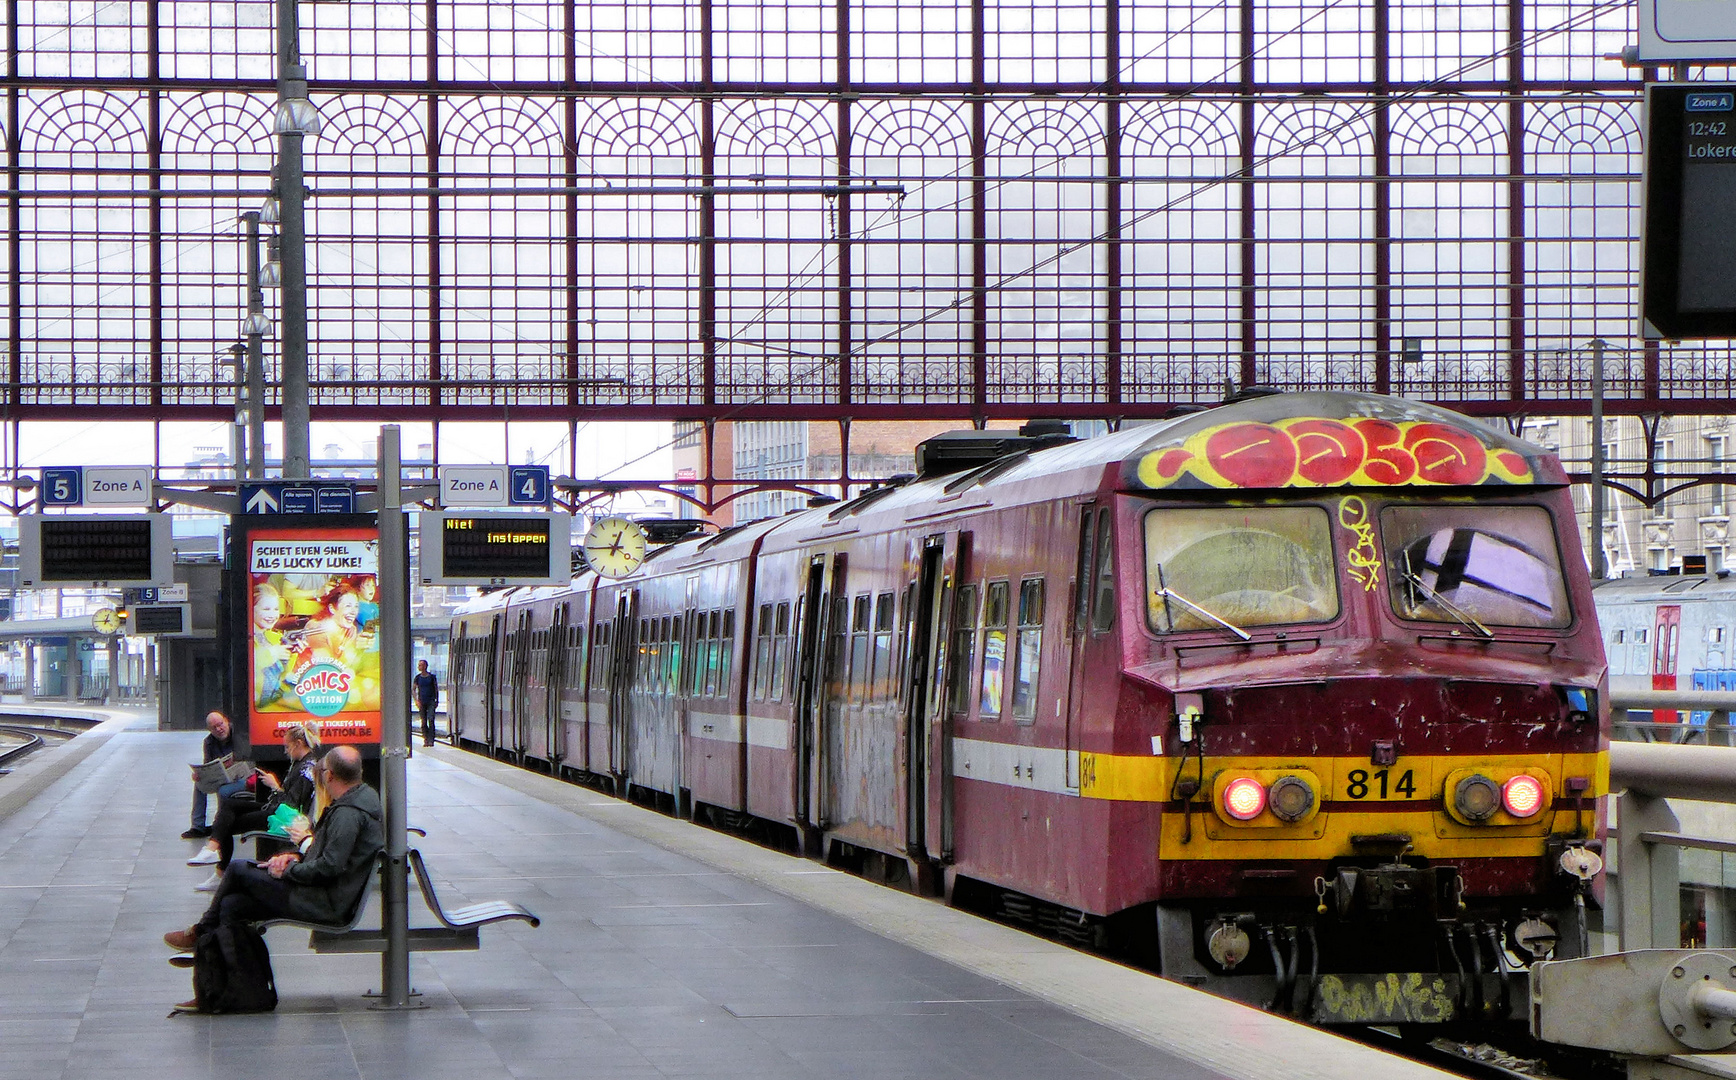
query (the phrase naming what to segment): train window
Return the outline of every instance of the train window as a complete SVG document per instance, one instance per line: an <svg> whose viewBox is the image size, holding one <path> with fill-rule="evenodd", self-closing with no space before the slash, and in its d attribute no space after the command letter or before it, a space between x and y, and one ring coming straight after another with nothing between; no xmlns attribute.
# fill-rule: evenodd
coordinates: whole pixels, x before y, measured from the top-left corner
<svg viewBox="0 0 1736 1080"><path fill-rule="evenodd" d="M1331 620L1340 611L1328 515L1322 507L1299 506L1214 509L1170 509L1149 511L1145 519L1148 625L1160 632L1215 630L1225 633L1224 623L1239 627Z"/></svg>
<svg viewBox="0 0 1736 1080"><path fill-rule="evenodd" d="M1081 514L1080 539L1076 563L1075 588L1075 607L1073 617L1074 630L1083 631L1088 623L1091 599L1095 588L1095 529L1096 515L1094 507L1086 506Z"/></svg>
<svg viewBox="0 0 1736 1080"><path fill-rule="evenodd" d="M866 594L855 597L854 602L851 629L850 685L852 703L860 704L866 699L868 688L868 664L870 637L871 607L871 597Z"/></svg>
<svg viewBox="0 0 1736 1080"><path fill-rule="evenodd" d="M831 611L828 622L826 668L825 676L828 681L828 698L833 703L839 703L845 700L849 694L847 653L848 649L850 602L847 596L834 596L831 602Z"/></svg>
<svg viewBox="0 0 1736 1080"><path fill-rule="evenodd" d="M722 628L721 655L719 663L719 692L727 695L732 681L732 666L735 629L734 610L728 610L723 613Z"/></svg>
<svg viewBox="0 0 1736 1080"><path fill-rule="evenodd" d="M888 591L879 595L876 601L875 609L870 691L870 697L884 701L891 697L892 675L891 669L892 649L892 632L895 619L894 594Z"/></svg>
<svg viewBox="0 0 1736 1080"><path fill-rule="evenodd" d="M959 586L955 620L952 670L950 674L949 707L953 713L962 714L968 712L974 671L978 589L974 583Z"/></svg>
<svg viewBox="0 0 1736 1080"><path fill-rule="evenodd" d="M1382 533L1389 567L1390 596L1400 618L1457 624L1467 622L1523 627L1565 627L1571 616L1551 518L1544 508L1532 506L1474 506L1440 507L1390 506L1381 515Z"/></svg>
<svg viewBox="0 0 1736 1080"><path fill-rule="evenodd" d="M696 686L696 692L708 697L717 695L719 688L720 660L721 656L720 613L715 611L701 617L705 632L704 654L702 663L703 671L703 686ZM702 679L696 674L696 684Z"/></svg>
<svg viewBox="0 0 1736 1080"><path fill-rule="evenodd" d="M1097 529L1098 543L1096 562L1096 583L1092 615L1092 627L1094 631L1105 631L1111 628L1116 607L1116 595L1114 583L1113 548L1113 532L1110 526L1110 512L1106 509L1099 512Z"/></svg>
<svg viewBox="0 0 1736 1080"><path fill-rule="evenodd" d="M771 604L762 604L759 610L757 625L757 638L754 659L754 668L753 699L765 701L771 663L772 608Z"/></svg>
<svg viewBox="0 0 1736 1080"><path fill-rule="evenodd" d="M668 621L670 632L668 652L666 687L672 692L679 694L684 674L683 660L685 651L683 647L683 617L676 616Z"/></svg>
<svg viewBox="0 0 1736 1080"><path fill-rule="evenodd" d="M1034 722L1037 702L1044 610L1044 581L1040 577L1021 581L1018 612L1018 624L1013 681L1012 713L1015 720L1026 723Z"/></svg>
<svg viewBox="0 0 1736 1080"><path fill-rule="evenodd" d="M1008 582L992 582L987 585L984 620L983 653L979 717L983 719L997 719L1001 714L1004 694L1009 586Z"/></svg>
<svg viewBox="0 0 1736 1080"><path fill-rule="evenodd" d="M776 606L775 621L775 632L771 694L772 700L783 701L788 667L788 647L790 623L790 602L781 602Z"/></svg>

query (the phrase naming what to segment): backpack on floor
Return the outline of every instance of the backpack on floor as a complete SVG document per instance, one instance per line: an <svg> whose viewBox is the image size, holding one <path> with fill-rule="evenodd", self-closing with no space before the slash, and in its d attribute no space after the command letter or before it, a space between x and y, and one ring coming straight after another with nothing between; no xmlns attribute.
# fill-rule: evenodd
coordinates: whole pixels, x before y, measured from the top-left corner
<svg viewBox="0 0 1736 1080"><path fill-rule="evenodd" d="M273 1011L278 1003L268 948L262 936L251 924L223 925L200 935L195 944L193 974L195 1000L200 1013L239 1013Z"/></svg>

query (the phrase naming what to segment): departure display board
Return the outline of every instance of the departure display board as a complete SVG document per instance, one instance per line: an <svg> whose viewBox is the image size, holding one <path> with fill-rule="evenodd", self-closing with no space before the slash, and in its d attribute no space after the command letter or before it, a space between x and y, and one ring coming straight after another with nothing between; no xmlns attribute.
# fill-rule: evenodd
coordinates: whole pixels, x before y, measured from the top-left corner
<svg viewBox="0 0 1736 1080"><path fill-rule="evenodd" d="M20 518L20 582L25 586L48 587L88 586L92 587L168 585L172 583L172 553L167 516L159 514L136 515L26 515Z"/></svg>
<svg viewBox="0 0 1736 1080"><path fill-rule="evenodd" d="M189 628L189 605L184 604L150 605L139 604L129 608L127 619L127 633L135 636L158 635L185 635Z"/></svg>
<svg viewBox="0 0 1736 1080"><path fill-rule="evenodd" d="M533 513L480 513L440 512L419 515L421 581L426 584L468 584L490 586L567 583L571 577L570 518L563 514Z"/></svg>
<svg viewBox="0 0 1736 1080"><path fill-rule="evenodd" d="M1736 338L1736 84L1687 83L1648 85L1642 295L1643 336L1676 339Z"/></svg>

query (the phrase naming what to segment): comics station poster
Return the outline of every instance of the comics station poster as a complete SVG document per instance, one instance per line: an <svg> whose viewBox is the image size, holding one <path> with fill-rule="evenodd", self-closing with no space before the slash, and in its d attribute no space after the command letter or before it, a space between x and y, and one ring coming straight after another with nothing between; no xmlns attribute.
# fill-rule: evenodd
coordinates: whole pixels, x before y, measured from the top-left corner
<svg viewBox="0 0 1736 1080"><path fill-rule="evenodd" d="M381 741L379 542L377 527L298 526L258 526L248 528L242 542L245 590L244 647L249 742L252 747L282 746L284 730L299 721L316 720L324 743L376 747Z"/></svg>

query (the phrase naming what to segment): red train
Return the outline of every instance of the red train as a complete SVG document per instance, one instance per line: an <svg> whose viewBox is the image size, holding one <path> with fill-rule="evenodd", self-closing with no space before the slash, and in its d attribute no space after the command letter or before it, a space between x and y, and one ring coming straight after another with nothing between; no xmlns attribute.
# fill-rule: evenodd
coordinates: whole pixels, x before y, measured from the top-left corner
<svg viewBox="0 0 1736 1080"><path fill-rule="evenodd" d="M1264 395L1094 439L963 431L922 445L919 478L841 502L662 546L631 576L484 596L453 622L452 713L459 744L592 781L683 814L777 835L827 859L1135 955L1172 977L1325 1022L1419 1023L1516 1017L1530 960L1578 955L1599 881L1608 728L1604 658L1564 471L1545 451L1443 410L1370 394Z"/></svg>

